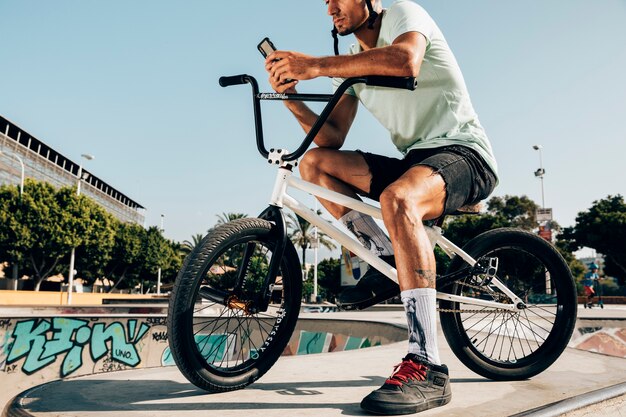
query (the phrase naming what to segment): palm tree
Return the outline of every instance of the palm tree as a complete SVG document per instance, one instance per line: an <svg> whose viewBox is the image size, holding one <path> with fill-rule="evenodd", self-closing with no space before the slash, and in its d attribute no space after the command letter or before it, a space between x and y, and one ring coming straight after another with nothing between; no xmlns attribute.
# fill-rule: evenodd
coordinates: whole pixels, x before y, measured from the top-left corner
<svg viewBox="0 0 626 417"><path fill-rule="evenodd" d="M222 215L217 215L218 219L217 223L215 224L218 225L225 224L237 219L247 218L248 216L247 214L239 213L222 213Z"/></svg>
<svg viewBox="0 0 626 417"><path fill-rule="evenodd" d="M181 249L182 253L186 255L190 253L199 245L203 238L202 234L199 233L192 236L192 240L191 241L187 240L183 241L181 245Z"/></svg>
<svg viewBox="0 0 626 417"><path fill-rule="evenodd" d="M308 221L296 214L295 216L289 212L287 221L288 232L288 236L296 247L302 248L302 269L305 270L305 263L306 249L310 247L315 240L315 227L311 225ZM327 235L318 230L317 233L319 243L330 250L336 248L333 242L329 239ZM318 210L318 215L322 212Z"/></svg>

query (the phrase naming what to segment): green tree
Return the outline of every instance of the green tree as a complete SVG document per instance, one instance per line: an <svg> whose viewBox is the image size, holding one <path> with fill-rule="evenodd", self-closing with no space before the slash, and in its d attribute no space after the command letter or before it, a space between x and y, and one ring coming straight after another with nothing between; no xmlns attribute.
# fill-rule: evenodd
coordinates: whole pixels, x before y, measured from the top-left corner
<svg viewBox="0 0 626 417"><path fill-rule="evenodd" d="M146 230L138 224L117 222L115 230L114 244L110 260L105 267L105 275L116 283L110 288L109 292L126 285L122 286L126 279L137 280L144 261L143 252L144 242L146 239Z"/></svg>
<svg viewBox="0 0 626 417"><path fill-rule="evenodd" d="M25 274L31 276L34 280L35 289L39 290L42 281L52 274L61 261L70 251L74 240L69 229L75 225L68 210L62 210L59 201L65 198L57 199L57 190L49 184L26 179L24 186L24 193L20 204L17 200L13 205L17 209L12 220L20 223L20 236L13 248L22 251L22 261L21 268Z"/></svg>
<svg viewBox="0 0 626 417"><path fill-rule="evenodd" d="M116 225L121 223L99 205L87 198L83 198L81 210L86 214L85 223L86 227L82 243L76 250L76 258L75 267L80 277L88 283L92 285L96 278L104 277L106 265L111 261L115 241Z"/></svg>
<svg viewBox="0 0 626 417"><path fill-rule="evenodd" d="M167 240L169 248L165 251L164 256L165 258L163 264L161 282L162 284L173 284L182 266L184 260L184 256L181 250L181 246L179 243L169 240Z"/></svg>
<svg viewBox="0 0 626 417"><path fill-rule="evenodd" d="M340 258L328 258L319 262L318 267L318 284L320 288L320 292L319 293L322 298L328 300L334 300L341 290L341 281ZM314 277L313 278L314 270L311 268L308 273L306 282L311 282L310 294L313 290L312 285Z"/></svg>
<svg viewBox="0 0 626 417"><path fill-rule="evenodd" d="M604 271L606 275L616 277L622 286L626 281L626 234L626 204L622 195L613 196L609 195L604 199L594 201L591 208L587 211L579 212L576 218L576 223L574 227L564 229L562 239L569 250L575 250L584 246L592 248L603 254L605 258Z"/></svg>
<svg viewBox="0 0 626 417"><path fill-rule="evenodd" d="M287 221L288 232L288 236L294 244L302 250L302 269L305 271L306 249L311 247L311 245L315 240L315 231L313 226L308 221L296 214L295 217L293 214L289 213ZM334 249L336 247L326 234L325 234L319 230L317 232L318 239L320 244L330 250Z"/></svg>
<svg viewBox="0 0 626 417"><path fill-rule="evenodd" d="M487 203L487 209L483 214L448 217L445 228L445 236L461 247L478 235L492 229L504 227L515 227L530 231L537 228L536 216L537 204L526 196L511 196L507 195L503 197L492 197ZM567 261L574 276L581 273L581 263L574 258L571 248L567 244L561 243L557 245L557 248ZM435 253L437 264L437 270L441 273L445 272L451 261L449 257L437 247ZM557 221L550 221L549 226L553 232L558 233L561 229Z"/></svg>
<svg viewBox="0 0 626 417"><path fill-rule="evenodd" d="M516 227L531 231L537 227L536 218L536 210L539 206L526 196L511 196L507 195L503 197L493 197L488 201L486 212L478 215L466 215L453 217L449 217L446 223L445 232L446 236L456 244L462 247L470 240L483 232L500 227Z"/></svg>
<svg viewBox="0 0 626 417"><path fill-rule="evenodd" d="M146 282L151 283L152 285L156 284L158 269L161 268L162 272L174 269L179 258L176 254L173 246L171 242L164 238L160 230L155 226L147 229L142 249L143 257L143 263L139 278L144 287Z"/></svg>
<svg viewBox="0 0 626 417"><path fill-rule="evenodd" d="M582 262L575 258L570 246L562 237L560 234L555 244L556 248L561 254L567 263L574 279L579 282L583 279L586 272L587 272L587 268ZM582 295L582 284L581 284L579 293Z"/></svg>
<svg viewBox="0 0 626 417"><path fill-rule="evenodd" d="M106 276L115 282L109 292L118 289L133 288L144 284L144 290L156 285L159 266L161 269L161 284L173 282L182 264L182 245L164 238L160 230L156 227L152 227L146 230L140 225L129 223L119 223L116 228L115 241L110 261L105 268Z"/></svg>
<svg viewBox="0 0 626 417"><path fill-rule="evenodd" d="M47 183L26 179L24 187L24 193L21 200L18 194L5 187L0 192L2 196L0 233L3 254L11 261L19 263L23 272L33 278L35 290L39 290L42 282L52 274L68 272L69 254L72 248L84 249L98 245L101 257L94 258L95 263L83 268L96 271L104 264L110 248L111 233L109 229L110 219L98 205L84 195L77 196L74 188L66 187L58 189Z"/></svg>
<svg viewBox="0 0 626 417"><path fill-rule="evenodd" d="M13 279L17 279L18 269L22 267L26 261L25 253L33 244L33 237L23 218L22 204L18 188L14 186L5 185L0 187L0 262L8 261L13 271Z"/></svg>

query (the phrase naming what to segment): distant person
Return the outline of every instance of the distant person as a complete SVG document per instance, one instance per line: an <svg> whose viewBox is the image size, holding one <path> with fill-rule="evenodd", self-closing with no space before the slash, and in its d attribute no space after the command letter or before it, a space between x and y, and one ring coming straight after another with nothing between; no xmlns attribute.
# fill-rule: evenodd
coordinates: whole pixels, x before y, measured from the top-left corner
<svg viewBox="0 0 626 417"><path fill-rule="evenodd" d="M588 266L590 271L585 274L583 282L584 292L587 298L586 301L585 308L593 308L593 299L595 296L594 284L599 281L598 266L596 263L590 263Z"/></svg>

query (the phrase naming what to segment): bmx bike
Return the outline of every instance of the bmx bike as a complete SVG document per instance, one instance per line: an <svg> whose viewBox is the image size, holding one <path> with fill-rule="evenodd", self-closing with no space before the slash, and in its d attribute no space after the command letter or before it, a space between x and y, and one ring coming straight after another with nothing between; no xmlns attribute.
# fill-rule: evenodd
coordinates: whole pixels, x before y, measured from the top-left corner
<svg viewBox="0 0 626 417"><path fill-rule="evenodd" d="M388 277L397 282L396 270L365 248L358 241L330 223L288 193L289 189L297 189L381 219L380 208L312 184L292 175L298 159L303 155L347 88L358 83L384 88L416 89L415 78L367 76L346 79L332 95L259 93L258 84L252 75L220 77L220 86L250 84L252 88L257 147L262 156L278 169L268 208L257 217L240 219L215 227L187 257L177 277L170 299L168 317L168 335L170 348L176 365L190 382L207 391L226 391L244 388L267 372L283 352L294 330L300 309L303 276L296 250L288 238L283 208L289 208ZM496 380L517 380L529 378L545 370L556 360L566 347L575 325L577 311L575 286L567 264L551 244L538 236L522 230L505 228L488 231L472 239L462 249L444 237L442 230L443 218L434 224L428 224L426 229L433 248L438 245L452 260L448 270L437 279L437 294L441 326L446 339L455 355L469 368L484 377ZM282 149L265 149L260 104L262 100L293 100L327 102L318 119L297 150L292 153Z"/></svg>

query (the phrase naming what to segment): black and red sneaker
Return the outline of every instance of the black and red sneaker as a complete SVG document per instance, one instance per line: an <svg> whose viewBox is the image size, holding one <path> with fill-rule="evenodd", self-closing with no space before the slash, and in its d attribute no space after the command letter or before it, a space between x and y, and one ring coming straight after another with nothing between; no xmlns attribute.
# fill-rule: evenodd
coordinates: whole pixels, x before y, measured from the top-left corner
<svg viewBox="0 0 626 417"><path fill-rule="evenodd" d="M361 403L361 408L371 413L387 415L408 414L415 413L447 404L451 401L451 392L447 367L443 365L437 365L421 362L412 354L408 354L394 370L392 376L388 378L382 387L374 391L364 398Z"/></svg>

